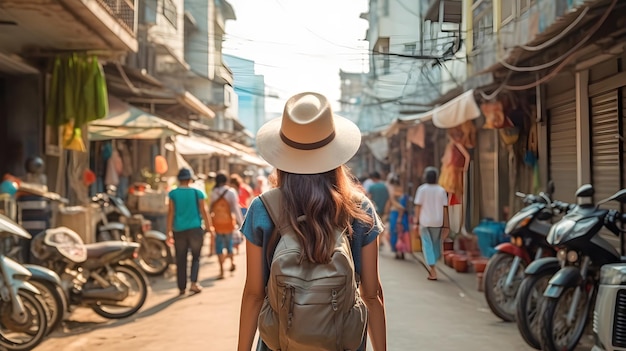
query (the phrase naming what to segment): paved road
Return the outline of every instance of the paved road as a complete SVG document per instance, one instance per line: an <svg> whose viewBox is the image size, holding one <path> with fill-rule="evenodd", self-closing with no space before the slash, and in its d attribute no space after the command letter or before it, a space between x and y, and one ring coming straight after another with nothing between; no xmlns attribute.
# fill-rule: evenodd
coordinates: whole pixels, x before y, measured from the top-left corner
<svg viewBox="0 0 626 351"><path fill-rule="evenodd" d="M178 297L173 268L163 278L151 279L152 288L148 302L138 314L125 320L109 321L99 317L86 308L78 309L70 315L63 331L56 331L34 351L131 350L169 350L190 349L226 351L235 349L237 333L240 298L244 280L245 255L241 253L236 258L238 269L224 280L215 280L218 270L215 257L202 259L201 276L202 293L194 296ZM439 281L433 282L426 280L426 270L416 261L412 259L401 261L393 259L390 253L383 251L381 259L381 271L387 308L389 350L483 350L530 350L519 336L515 325L501 322L486 309L483 301L464 293L458 286L442 275Z"/></svg>

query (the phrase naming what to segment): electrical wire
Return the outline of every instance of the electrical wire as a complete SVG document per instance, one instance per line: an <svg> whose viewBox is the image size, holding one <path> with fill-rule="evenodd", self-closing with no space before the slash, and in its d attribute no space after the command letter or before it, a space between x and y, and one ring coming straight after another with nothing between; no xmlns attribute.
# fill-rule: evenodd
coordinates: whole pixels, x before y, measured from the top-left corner
<svg viewBox="0 0 626 351"><path fill-rule="evenodd" d="M571 31L584 17L590 9L590 7L585 7L581 13L575 20L556 36L540 44L535 46L521 45L517 46L527 51L538 51L542 50L547 47L550 46L558 41Z"/></svg>
<svg viewBox="0 0 626 351"><path fill-rule="evenodd" d="M600 19L590 30L590 35L585 36L582 40L578 42L565 53L551 61L538 66L526 67L520 67L513 65L509 64L503 60L499 60L499 63L503 65L507 69L517 72L533 72L542 70L548 68L570 56L577 50L584 45L606 20L611 11L616 4L617 0L613 0L611 4Z"/></svg>
<svg viewBox="0 0 626 351"><path fill-rule="evenodd" d="M524 85L517 86L504 84L504 88L508 90L517 91L525 90L533 88L551 79L559 73L567 64L570 61L574 58L574 55L569 55L571 56L566 57L562 63L557 66L554 70L545 76L535 82ZM618 0L613 0L600 20L591 29L589 33L585 36L581 42L585 42L589 40L597 31L600 27L605 21L616 4Z"/></svg>

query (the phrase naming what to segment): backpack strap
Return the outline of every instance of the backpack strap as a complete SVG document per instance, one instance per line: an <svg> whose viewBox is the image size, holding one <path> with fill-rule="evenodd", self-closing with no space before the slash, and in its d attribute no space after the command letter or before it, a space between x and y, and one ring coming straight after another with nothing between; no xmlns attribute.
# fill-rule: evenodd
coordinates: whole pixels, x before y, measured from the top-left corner
<svg viewBox="0 0 626 351"><path fill-rule="evenodd" d="M282 191L278 188L274 188L263 193L259 195L276 229L282 228L283 224L281 215L282 209Z"/></svg>
<svg viewBox="0 0 626 351"><path fill-rule="evenodd" d="M227 187L215 201L212 201L211 205L209 210L212 211L213 207L214 204L218 201L223 198L226 193L227 193L229 189Z"/></svg>

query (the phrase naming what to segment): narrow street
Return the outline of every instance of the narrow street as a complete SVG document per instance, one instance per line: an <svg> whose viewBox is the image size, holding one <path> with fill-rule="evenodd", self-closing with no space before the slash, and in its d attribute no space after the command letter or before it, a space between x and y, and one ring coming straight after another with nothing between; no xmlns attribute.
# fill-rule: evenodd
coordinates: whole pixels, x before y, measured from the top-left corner
<svg viewBox="0 0 626 351"><path fill-rule="evenodd" d="M236 258L238 269L224 280L214 280L218 273L217 258L203 256L200 281L204 289L200 295L178 297L173 268L162 278L151 278L152 289L146 304L135 317L117 321L108 321L97 316L88 309L77 309L66 323L64 331L55 331L35 351L130 350L159 350L196 349L225 351L235 349L237 334L240 297L244 281L245 254L241 252ZM499 350L530 350L520 337L514 324L501 322L490 313L479 294L466 294L442 273L438 282L431 282L426 279L426 271L416 259L410 258L404 261L395 260L389 252L382 250L381 255L381 269L387 309L389 350Z"/></svg>

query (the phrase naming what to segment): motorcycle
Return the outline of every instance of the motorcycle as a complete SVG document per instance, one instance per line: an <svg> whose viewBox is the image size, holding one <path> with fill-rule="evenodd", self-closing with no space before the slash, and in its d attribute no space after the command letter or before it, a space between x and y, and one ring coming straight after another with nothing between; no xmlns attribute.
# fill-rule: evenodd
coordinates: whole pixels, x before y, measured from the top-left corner
<svg viewBox="0 0 626 351"><path fill-rule="evenodd" d="M90 244L84 244L81 238L77 233L66 227L59 227L46 230L43 234L38 235L31 243L31 253L48 268L56 272L61 277L61 285L70 306L86 306L102 317L112 319L125 318L137 312L143 305L147 297L148 288L147 279L136 265L133 259L139 247L137 243L117 241L112 241Z"/></svg>
<svg viewBox="0 0 626 351"><path fill-rule="evenodd" d="M0 252L0 349L21 351L30 350L39 345L46 335L47 327L47 317L45 308L40 298L40 291L28 281L33 276L25 267ZM15 235L25 239L30 239L31 235L8 218L0 214L0 232L2 236Z"/></svg>
<svg viewBox="0 0 626 351"><path fill-rule="evenodd" d="M542 350L551 351L574 350L584 332L588 322L591 308L594 304L599 282L601 269L603 265L622 262L621 256L614 247L598 234L605 227L619 237L623 232L619 227L625 220L624 215L617 210L600 208L599 206L610 201L616 201L622 204L626 203L626 189L621 190L594 205L591 201L595 189L589 184L585 184L576 191L579 204L552 227L547 239L550 244L558 248L557 257L560 268L550 280L543 294L544 298L541 304L541 319L540 324Z"/></svg>
<svg viewBox="0 0 626 351"><path fill-rule="evenodd" d="M163 274L173 262L173 256L170 248L167 244L167 237L164 233L151 229L151 223L140 215L133 216L122 199L112 194L115 189L108 189L108 193L99 193L92 198L92 202L98 204L101 210L101 218L97 226L96 238L98 242L113 240L119 240L139 243L140 247L138 253L138 264L145 273L152 276L158 276Z"/></svg>
<svg viewBox="0 0 626 351"><path fill-rule="evenodd" d="M505 228L505 234L511 238L510 242L496 246L496 252L489 260L484 273L484 290L487 303L493 313L504 321L514 321L516 317L516 298L520 284L524 276L524 270L532 261L545 256L554 256L555 252L546 241L546 237L552 225L552 220L556 214L567 209L568 204L552 200L550 196L554 190L552 185L547 194L542 192L538 195L517 192L516 196L520 197L526 205L507 222Z"/></svg>
<svg viewBox="0 0 626 351"><path fill-rule="evenodd" d="M41 299L46 310L47 320L47 335L56 329L62 322L67 303L61 290L61 282L59 276L54 272L44 267L38 265L23 263L22 246L16 237L19 233L7 233L4 234L14 234L13 236L9 235L3 235L1 247L4 255L23 265L31 274L29 282L39 290ZM19 225L6 217L0 217L0 225L7 224L7 227L15 227Z"/></svg>
<svg viewBox="0 0 626 351"><path fill-rule="evenodd" d="M624 311L623 306L626 301L626 296L624 286L626 283L626 264L622 263L605 265L601 268L600 281L593 317L593 331L595 335L595 343L591 351L626 351L626 339L623 337L626 332L626 325L624 322Z"/></svg>

